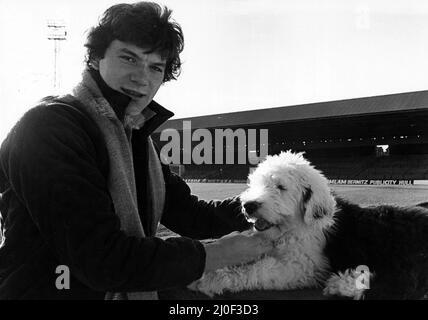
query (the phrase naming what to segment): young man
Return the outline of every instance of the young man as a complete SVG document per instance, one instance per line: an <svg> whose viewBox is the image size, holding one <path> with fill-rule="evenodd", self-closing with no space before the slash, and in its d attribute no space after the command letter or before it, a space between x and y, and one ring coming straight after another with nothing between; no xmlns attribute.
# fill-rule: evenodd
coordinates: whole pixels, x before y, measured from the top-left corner
<svg viewBox="0 0 428 320"><path fill-rule="evenodd" d="M133 4L119 4L108 9L97 26L89 32L87 43L87 67L80 82L71 95L45 98L40 105L27 112L8 135L0 150L0 189L6 240L0 250L0 299L156 299L158 290L187 285L202 276L203 272L251 260L272 249L271 239L275 238L277 231L271 230L251 236L232 231L242 231L250 227L242 215L238 198L208 202L202 201L191 195L189 187L162 163L149 135L173 114L152 100L162 84L177 77L181 66L179 55L183 48L183 35L179 25L170 21L170 11L153 3L140 2ZM159 222L183 236L166 240L154 237ZM219 241L204 245L196 239L222 237ZM67 269L70 274L59 272Z"/></svg>

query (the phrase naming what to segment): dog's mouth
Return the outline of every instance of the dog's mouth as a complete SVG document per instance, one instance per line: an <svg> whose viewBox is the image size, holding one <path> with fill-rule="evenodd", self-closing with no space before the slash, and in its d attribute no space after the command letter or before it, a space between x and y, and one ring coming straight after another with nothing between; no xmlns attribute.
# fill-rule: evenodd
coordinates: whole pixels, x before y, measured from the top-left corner
<svg viewBox="0 0 428 320"><path fill-rule="evenodd" d="M257 231L263 231L268 229L274 226L275 225L262 218L259 218L255 221L254 226Z"/></svg>

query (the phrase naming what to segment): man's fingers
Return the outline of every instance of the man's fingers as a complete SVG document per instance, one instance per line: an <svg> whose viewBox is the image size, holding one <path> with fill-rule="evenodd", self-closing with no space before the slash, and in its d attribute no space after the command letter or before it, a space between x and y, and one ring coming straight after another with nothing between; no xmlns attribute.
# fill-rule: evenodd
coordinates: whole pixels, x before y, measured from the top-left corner
<svg viewBox="0 0 428 320"><path fill-rule="evenodd" d="M225 239L235 237L241 234L240 233L239 231L234 231L230 233L226 235L225 235L221 238L220 239L224 238Z"/></svg>
<svg viewBox="0 0 428 320"><path fill-rule="evenodd" d="M267 238L269 240L275 240L281 237L282 233L279 227L275 226L272 227L268 229L257 233L257 235L263 238Z"/></svg>

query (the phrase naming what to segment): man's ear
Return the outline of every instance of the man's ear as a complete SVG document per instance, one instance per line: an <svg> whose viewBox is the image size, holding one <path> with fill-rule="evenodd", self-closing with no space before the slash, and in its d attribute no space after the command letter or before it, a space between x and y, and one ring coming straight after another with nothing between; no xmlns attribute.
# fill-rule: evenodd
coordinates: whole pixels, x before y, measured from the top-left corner
<svg viewBox="0 0 428 320"><path fill-rule="evenodd" d="M95 70L99 70L99 59L92 59L90 62L90 66Z"/></svg>

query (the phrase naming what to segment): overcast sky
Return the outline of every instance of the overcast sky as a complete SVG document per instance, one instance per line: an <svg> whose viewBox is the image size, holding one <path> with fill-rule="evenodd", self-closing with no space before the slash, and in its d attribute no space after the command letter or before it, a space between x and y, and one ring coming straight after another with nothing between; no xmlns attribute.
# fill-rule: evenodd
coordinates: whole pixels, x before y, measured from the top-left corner
<svg viewBox="0 0 428 320"><path fill-rule="evenodd" d="M318 0L159 0L173 10L173 18L182 25L185 38L185 49L182 56L183 70L178 80L163 85L155 99L181 117L237 111L361 97L428 89L428 1L422 0ZM0 141L23 112L39 99L53 92L53 43L47 39L46 19L64 19L67 25L68 40L61 43L60 62L61 83L63 91L69 90L79 79L83 66L85 31L94 24L105 9L119 1L99 0L0 0Z"/></svg>

